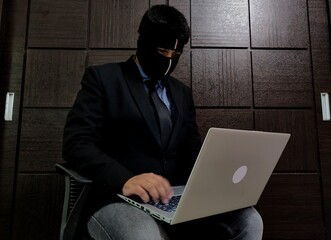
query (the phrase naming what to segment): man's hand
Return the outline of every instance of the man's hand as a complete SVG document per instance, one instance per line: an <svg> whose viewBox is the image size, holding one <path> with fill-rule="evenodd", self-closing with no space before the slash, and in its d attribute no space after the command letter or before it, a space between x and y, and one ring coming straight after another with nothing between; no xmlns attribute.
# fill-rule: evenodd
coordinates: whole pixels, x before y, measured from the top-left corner
<svg viewBox="0 0 331 240"><path fill-rule="evenodd" d="M159 175L151 173L145 173L133 177L128 180L124 185L122 189L122 194L125 196L136 195L140 197L144 202L150 201L150 196L153 201L157 202L161 201L162 203L167 204L173 193L170 185L167 179Z"/></svg>

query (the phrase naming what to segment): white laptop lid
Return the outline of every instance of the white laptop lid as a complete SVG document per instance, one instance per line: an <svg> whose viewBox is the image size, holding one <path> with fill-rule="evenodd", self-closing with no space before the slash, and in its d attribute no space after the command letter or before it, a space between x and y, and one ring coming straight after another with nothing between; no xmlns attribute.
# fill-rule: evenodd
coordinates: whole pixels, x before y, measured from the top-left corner
<svg viewBox="0 0 331 240"><path fill-rule="evenodd" d="M216 128L210 128L208 132L194 167L192 171L177 209L171 223L172 224L226 212L250 206L256 205L278 161L289 139L290 134L228 129Z"/></svg>

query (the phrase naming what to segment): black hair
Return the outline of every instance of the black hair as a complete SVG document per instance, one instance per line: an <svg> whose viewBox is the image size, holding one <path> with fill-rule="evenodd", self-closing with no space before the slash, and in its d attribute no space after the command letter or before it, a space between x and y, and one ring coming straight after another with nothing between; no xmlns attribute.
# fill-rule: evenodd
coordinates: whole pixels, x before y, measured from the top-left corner
<svg viewBox="0 0 331 240"><path fill-rule="evenodd" d="M184 15L174 7L162 4L163 5L153 5L150 9L146 11L142 19L139 27L138 32L141 36L147 37L152 36L163 36L167 35L178 39L182 44L186 44L188 42L190 35L190 29L187 21Z"/></svg>

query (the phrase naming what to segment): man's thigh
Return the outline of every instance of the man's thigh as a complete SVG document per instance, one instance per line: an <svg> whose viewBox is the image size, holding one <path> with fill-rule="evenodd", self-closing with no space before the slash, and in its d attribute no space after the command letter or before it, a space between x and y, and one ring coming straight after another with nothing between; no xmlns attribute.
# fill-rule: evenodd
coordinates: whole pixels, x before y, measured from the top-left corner
<svg viewBox="0 0 331 240"><path fill-rule="evenodd" d="M166 236L159 222L144 212L135 207L130 205L126 203L114 203L106 206L97 211L90 219L88 222L88 231L91 236L95 239L100 240L123 239L128 240L140 240L153 239L157 240L166 239Z"/></svg>
<svg viewBox="0 0 331 240"><path fill-rule="evenodd" d="M171 240L180 239L252 239L257 240L262 238L263 226L262 220L258 212L252 207L242 209L226 213L204 218L186 222L170 226L171 225L163 224L163 225L168 235Z"/></svg>

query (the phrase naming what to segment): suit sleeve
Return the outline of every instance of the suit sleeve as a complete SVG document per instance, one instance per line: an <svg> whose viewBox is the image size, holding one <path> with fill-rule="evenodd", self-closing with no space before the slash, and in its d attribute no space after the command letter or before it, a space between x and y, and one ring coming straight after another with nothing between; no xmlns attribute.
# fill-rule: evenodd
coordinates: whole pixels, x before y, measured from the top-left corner
<svg viewBox="0 0 331 240"><path fill-rule="evenodd" d="M196 160L202 145L201 143L201 139L200 135L196 121L196 114L194 102L191 90L192 89L186 88L184 92L184 93L186 97L186 103L188 107L188 115L189 113L187 125L188 123L188 133L186 137L185 145L183 146L182 153L184 157L184 158L188 159L183 175L186 181L190 174L194 164Z"/></svg>
<svg viewBox="0 0 331 240"><path fill-rule="evenodd" d="M102 150L103 139L102 138L103 125L105 121L104 110L104 98L102 85L97 71L95 67L88 67L85 72L81 84L81 88L79 92L72 108L68 114L67 120L64 128L63 141L63 158L75 169L81 174L93 180L94 182L110 186L115 192L120 192L125 182L134 175L134 174L117 161L111 157Z"/></svg>
<svg viewBox="0 0 331 240"><path fill-rule="evenodd" d="M189 97L189 103L190 123L190 133L188 141L189 145L189 147L193 161L195 162L196 159L198 155L202 144L201 143L201 138L199 133L198 128L196 121L196 112L193 97L191 91L191 89L188 93Z"/></svg>

